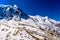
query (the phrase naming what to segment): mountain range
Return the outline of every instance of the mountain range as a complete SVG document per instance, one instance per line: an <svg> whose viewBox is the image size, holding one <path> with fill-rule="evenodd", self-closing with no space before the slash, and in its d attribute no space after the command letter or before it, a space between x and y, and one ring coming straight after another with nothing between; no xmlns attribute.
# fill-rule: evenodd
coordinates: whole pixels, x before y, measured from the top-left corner
<svg viewBox="0 0 60 40"><path fill-rule="evenodd" d="M5 5L1 4L0 7L0 40L60 40L60 22L50 18L47 16L44 17L37 15L34 16L28 15L24 12L23 13L23 9L22 11L17 5Z"/></svg>

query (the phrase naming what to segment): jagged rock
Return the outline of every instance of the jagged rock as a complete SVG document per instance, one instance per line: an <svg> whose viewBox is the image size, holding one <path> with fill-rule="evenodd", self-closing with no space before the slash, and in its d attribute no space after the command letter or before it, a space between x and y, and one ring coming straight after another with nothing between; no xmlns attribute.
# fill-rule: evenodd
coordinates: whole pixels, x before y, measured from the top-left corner
<svg viewBox="0 0 60 40"><path fill-rule="evenodd" d="M24 13L18 6L14 5L15 6L7 5L0 5L0 11L1 9L0 14L1 12L0 16L1 20L0 18L0 40L60 40L60 27L55 26L60 22L58 22L56 21L48 18L46 15L46 17L38 16L39 15L35 16L31 16ZM3 13L3 14L2 15L2 13Z"/></svg>

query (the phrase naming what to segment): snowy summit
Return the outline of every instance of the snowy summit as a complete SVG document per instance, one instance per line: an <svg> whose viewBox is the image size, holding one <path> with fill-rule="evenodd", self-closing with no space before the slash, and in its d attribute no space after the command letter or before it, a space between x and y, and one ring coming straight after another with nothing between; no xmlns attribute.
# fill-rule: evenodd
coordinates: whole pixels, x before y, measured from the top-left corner
<svg viewBox="0 0 60 40"><path fill-rule="evenodd" d="M17 5L12 5L14 6L10 5L0 5L0 40L60 40L60 22L54 20L46 16L47 17L43 17L38 15L34 16L28 15L21 10Z"/></svg>

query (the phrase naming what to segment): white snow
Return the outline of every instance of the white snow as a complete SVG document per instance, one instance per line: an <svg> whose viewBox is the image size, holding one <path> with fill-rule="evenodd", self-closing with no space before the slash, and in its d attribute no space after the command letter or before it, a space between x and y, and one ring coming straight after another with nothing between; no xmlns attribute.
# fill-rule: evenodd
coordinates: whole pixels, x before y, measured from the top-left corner
<svg viewBox="0 0 60 40"><path fill-rule="evenodd" d="M42 21L41 20L38 22L35 23L35 22L32 21L31 19L28 19L28 20L23 20L23 21L15 21L14 18L12 20L8 21L6 19L0 20L0 40L5 40L5 39L8 39L8 40L21 40L24 39L24 40L30 40L33 39L33 40L37 40L31 36L31 35L35 36L36 38L43 39L44 40L44 37L42 35L45 35L46 33L43 31L39 29L39 25L43 30L46 30L49 29L51 27L52 29L51 30L54 29L57 30L59 32L60 29L57 27L52 26L52 27L51 26L52 24L49 25L48 27L48 23L50 22L47 19L46 22ZM35 18L38 19L38 20L41 19L38 17L37 18L34 16L32 18ZM33 34L30 35L29 33L33 32ZM6 37L7 35L9 35L9 37ZM10 34L7 33L11 32ZM19 29L20 27L21 29ZM22 30L21 32L20 30ZM22 35L20 35L22 33ZM40 34L41 36L39 36ZM59 30L56 29L59 29ZM48 28L46 29L46 28ZM28 30L26 31L26 30ZM29 31L27 32L27 31ZM28 33L28 32L30 32ZM15 34L13 35L13 34ZM50 26L50 27L49 27ZM7 31L6 31L7 30ZM19 31L18 30L19 30ZM15 35L15 36L14 36Z"/></svg>
<svg viewBox="0 0 60 40"><path fill-rule="evenodd" d="M47 39L51 40L49 39L54 40L58 38L58 40L60 40L60 37L54 36L56 35L60 35L57 33L60 33L60 28L55 26L55 25L50 22L52 22L56 24L56 23L60 23L60 22L56 21L52 19L49 19L47 16L43 17L38 15L34 16L31 16L29 15L30 18L28 19L23 19L22 17L20 21L17 20L19 20L19 16L18 18L15 14L13 18L14 19L9 20L9 21L6 19L4 19L0 20L0 40L37 40L37 39L41 40L45 40L46 37ZM18 8L17 5L14 5L13 8L14 10L20 12L17 8ZM8 5L0 5L1 8L2 6L5 7L10 6ZM9 7L5 10L8 11L9 11L10 7ZM57 32L52 32L54 31L55 31ZM50 34L52 33L53 35ZM54 33L55 33L55 34L54 35Z"/></svg>

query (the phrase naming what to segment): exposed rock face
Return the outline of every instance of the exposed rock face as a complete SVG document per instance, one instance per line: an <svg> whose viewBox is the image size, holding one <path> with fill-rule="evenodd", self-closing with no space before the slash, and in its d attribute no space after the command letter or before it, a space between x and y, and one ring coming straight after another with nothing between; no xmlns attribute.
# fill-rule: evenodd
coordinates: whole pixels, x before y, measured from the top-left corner
<svg viewBox="0 0 60 40"><path fill-rule="evenodd" d="M60 23L59 23L54 26L56 26L60 28Z"/></svg>
<svg viewBox="0 0 60 40"><path fill-rule="evenodd" d="M56 22L58 24L58 22L50 19L48 17L42 17L37 15L37 16L29 16L25 14L22 10L18 8L15 4L14 6L10 6L10 5L2 5L2 6L0 6L0 10L2 10L2 11L0 11L0 13L3 13L4 15L3 17L2 14L0 16L1 17L1 20L0 20L0 40L60 40L60 27L58 27L56 26ZM4 12L3 10L5 10ZM5 9L5 8L7 8ZM2 8L2 9L1 9ZM3 11L3 12L2 11ZM5 15L6 14L6 15ZM8 15L7 15L8 14Z"/></svg>

